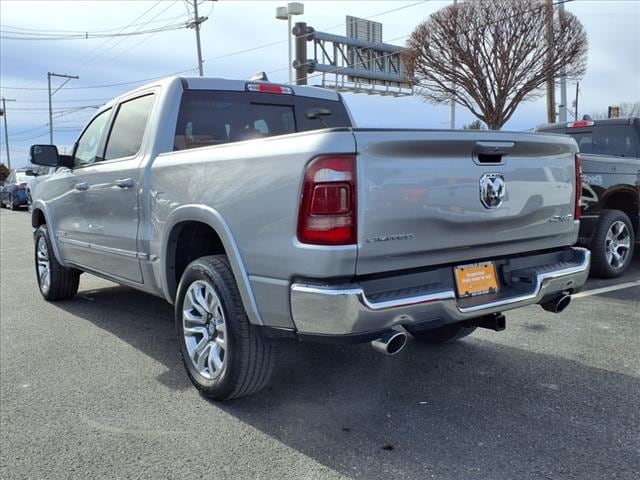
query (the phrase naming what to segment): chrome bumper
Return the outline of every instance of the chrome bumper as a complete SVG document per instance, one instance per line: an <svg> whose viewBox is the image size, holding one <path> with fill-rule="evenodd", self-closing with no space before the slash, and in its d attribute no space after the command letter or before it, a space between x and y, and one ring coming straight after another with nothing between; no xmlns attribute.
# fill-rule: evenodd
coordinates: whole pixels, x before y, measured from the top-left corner
<svg viewBox="0 0 640 480"><path fill-rule="evenodd" d="M579 290L587 280L590 266L590 252L584 248L573 247L574 260L557 265L542 265L534 270L532 283L529 290L510 297L469 306L461 305L453 289L431 292L421 295L376 302L369 300L363 289L354 284L341 287L315 285L296 283L291 286L291 310L296 329L300 334L319 335L353 335L385 329L400 325L409 325L435 319L447 323L455 322L540 303L564 292Z"/></svg>

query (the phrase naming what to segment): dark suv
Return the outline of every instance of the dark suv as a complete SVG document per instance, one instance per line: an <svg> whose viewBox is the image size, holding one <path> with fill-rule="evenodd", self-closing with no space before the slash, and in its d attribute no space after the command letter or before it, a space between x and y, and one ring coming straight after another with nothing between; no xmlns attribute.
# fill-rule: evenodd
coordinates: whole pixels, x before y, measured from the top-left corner
<svg viewBox="0 0 640 480"><path fill-rule="evenodd" d="M603 277L616 277L622 275L631 262L640 224L640 117L590 120L551 124L538 127L536 131L571 135L578 144L582 159L583 182L582 199L582 214L579 243L588 247L592 252L592 274Z"/></svg>

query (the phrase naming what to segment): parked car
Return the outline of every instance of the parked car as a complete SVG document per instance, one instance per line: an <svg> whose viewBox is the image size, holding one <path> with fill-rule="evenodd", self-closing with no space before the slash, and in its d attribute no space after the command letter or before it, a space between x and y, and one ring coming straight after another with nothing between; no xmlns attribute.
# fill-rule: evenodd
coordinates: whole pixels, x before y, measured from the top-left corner
<svg viewBox="0 0 640 480"><path fill-rule="evenodd" d="M371 341L375 349L390 355L402 350L408 331L418 342L441 343L463 338L479 327L503 330L506 311L535 303L556 314L564 309L588 277L590 255L587 249L573 247L578 233L579 176L576 141L564 136L486 131L449 131L355 128L339 93L311 87L197 77L164 79L132 91L102 106L80 135L71 160L60 158L54 145L31 146L32 163L62 168L37 188L32 212L38 285L46 301L69 299L77 293L80 272L88 272L165 298L175 306L175 326L188 378L206 397L228 399L256 392L266 385L273 368L275 339L347 343Z"/></svg>
<svg viewBox="0 0 640 480"><path fill-rule="evenodd" d="M592 251L592 274L603 277L617 277L623 274L632 262L635 244L640 238L640 117L594 120L584 120L566 123L539 126L536 131L559 133L568 135L577 141L582 159L582 210L579 244L586 246Z"/></svg>
<svg viewBox="0 0 640 480"><path fill-rule="evenodd" d="M9 176L6 180L4 184L0 189L0 207L7 207L14 210L23 205L27 205L27 193L26 188L29 177L27 170L12 170Z"/></svg>
<svg viewBox="0 0 640 480"><path fill-rule="evenodd" d="M38 185L51 176L55 171L55 167L45 166L39 166L32 170L32 174L27 181L27 187L26 185L27 195L27 202L29 210L31 210L32 201L34 193ZM69 160L71 157L67 155L60 155L62 161Z"/></svg>

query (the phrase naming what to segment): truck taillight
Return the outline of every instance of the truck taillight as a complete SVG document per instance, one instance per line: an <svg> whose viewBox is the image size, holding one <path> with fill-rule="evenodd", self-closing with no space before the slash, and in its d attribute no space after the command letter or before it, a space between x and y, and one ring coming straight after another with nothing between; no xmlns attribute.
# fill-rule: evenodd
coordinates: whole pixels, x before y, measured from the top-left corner
<svg viewBox="0 0 640 480"><path fill-rule="evenodd" d="M580 155L576 153L575 158L575 200L574 219L577 220L581 218L582 213L580 204L582 191L582 161Z"/></svg>
<svg viewBox="0 0 640 480"><path fill-rule="evenodd" d="M302 188L298 220L297 235L299 241L303 243L323 245L344 245L357 243L356 165L356 157L352 153L342 155L330 155L317 157L309 163L306 170Z"/></svg>

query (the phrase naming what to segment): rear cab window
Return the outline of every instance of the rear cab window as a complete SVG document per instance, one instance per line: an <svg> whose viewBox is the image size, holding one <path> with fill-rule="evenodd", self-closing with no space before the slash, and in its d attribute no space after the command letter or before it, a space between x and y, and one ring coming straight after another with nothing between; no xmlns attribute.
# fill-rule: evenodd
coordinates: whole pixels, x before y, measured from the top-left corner
<svg viewBox="0 0 640 480"><path fill-rule="evenodd" d="M326 128L351 126L346 109L341 101L298 96L293 95L234 91L196 90L185 90L183 94L175 133L174 150L180 150L293 133ZM323 113L316 118L308 118L319 111Z"/></svg>
<svg viewBox="0 0 640 480"><path fill-rule="evenodd" d="M560 133L568 135L575 139L581 153L597 155L628 157L636 157L640 156L640 149L633 125L629 124L597 124L585 127L544 129L540 131L548 133Z"/></svg>

